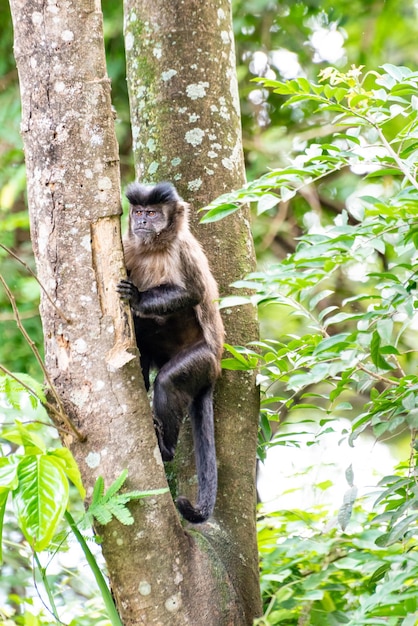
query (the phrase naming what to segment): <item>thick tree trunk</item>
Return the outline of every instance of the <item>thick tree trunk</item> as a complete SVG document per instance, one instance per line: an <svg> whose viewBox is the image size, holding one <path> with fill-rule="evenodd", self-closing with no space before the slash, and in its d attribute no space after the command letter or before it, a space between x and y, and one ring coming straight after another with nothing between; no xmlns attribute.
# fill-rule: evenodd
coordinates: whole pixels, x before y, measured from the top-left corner
<svg viewBox="0 0 418 626"><path fill-rule="evenodd" d="M22 95L22 131L26 156L31 230L39 278L58 309L44 296L41 303L47 369L69 417L86 438L82 441L67 432L62 438L77 459L88 494L100 474L108 486L126 467L129 472L129 489L151 489L166 486L166 477L156 441L151 414L140 371L129 312L115 295L115 284L124 273L119 224L120 200L118 155L110 103L110 85L106 74L102 30L102 16L97 0L68 0L65 5L49 0L10 0L15 33L15 50ZM227 375L218 393L218 451L220 462L220 490L215 522L206 525L206 532L184 532L169 493L132 504L134 526L121 526L117 521L99 529L114 595L124 623L168 626L249 625L258 609L256 553L254 547L254 458L256 419L253 381L235 382L240 397L227 397ZM236 254L243 273L246 269L242 247L248 236L231 223L231 240L218 247L222 259ZM253 337L253 321L238 316L243 340ZM236 275L225 267L223 286ZM233 183L232 179L223 186L212 188L211 197ZM243 410L236 414L236 407L242 404ZM245 414L244 405L253 407Z"/></svg>
<svg viewBox="0 0 418 626"><path fill-rule="evenodd" d="M195 234L203 243L220 287L221 296L231 292L230 284L253 269L254 259L248 212L244 211L222 222L208 226L199 226L197 210L222 193L243 185L245 179L230 0L195 1L125 0L125 35L134 147L138 178L145 182L172 181L195 210L192 214ZM219 525L209 524L199 530L215 545L233 582L245 614L243 624L250 624L259 610L258 564L255 522L255 464L258 417L258 395L253 374L225 372L219 384L216 399L216 432L219 484L215 518ZM224 317L227 343L243 344L257 338L256 313L250 307L226 310ZM193 468L190 438L188 436L177 466L180 492L193 491L196 482L190 475Z"/></svg>

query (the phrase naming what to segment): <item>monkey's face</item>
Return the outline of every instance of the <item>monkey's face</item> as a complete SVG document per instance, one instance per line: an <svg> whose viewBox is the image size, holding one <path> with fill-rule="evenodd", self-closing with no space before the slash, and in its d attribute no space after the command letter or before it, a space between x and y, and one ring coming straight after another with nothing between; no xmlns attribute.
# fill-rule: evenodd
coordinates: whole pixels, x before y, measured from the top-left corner
<svg viewBox="0 0 418 626"><path fill-rule="evenodd" d="M159 236L159 234L167 228L168 221L163 206L154 205L156 206L131 206L130 211L130 220L131 230L134 235L144 241L151 240Z"/></svg>

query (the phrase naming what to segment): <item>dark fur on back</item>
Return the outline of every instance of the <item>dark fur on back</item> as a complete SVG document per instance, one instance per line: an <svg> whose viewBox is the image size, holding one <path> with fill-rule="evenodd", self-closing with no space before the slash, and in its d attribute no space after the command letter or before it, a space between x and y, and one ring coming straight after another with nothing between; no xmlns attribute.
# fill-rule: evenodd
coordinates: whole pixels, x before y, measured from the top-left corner
<svg viewBox="0 0 418 626"><path fill-rule="evenodd" d="M127 186L126 196L132 206L149 206L174 202L178 202L180 198L176 190L172 184L168 182L162 182L154 186L148 186L135 182Z"/></svg>

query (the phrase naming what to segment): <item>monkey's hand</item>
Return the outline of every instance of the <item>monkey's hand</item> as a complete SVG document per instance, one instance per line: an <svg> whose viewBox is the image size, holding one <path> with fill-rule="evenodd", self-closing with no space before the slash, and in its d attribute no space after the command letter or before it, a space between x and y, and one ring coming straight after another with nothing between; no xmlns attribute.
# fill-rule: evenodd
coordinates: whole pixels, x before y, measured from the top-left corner
<svg viewBox="0 0 418 626"><path fill-rule="evenodd" d="M116 289L121 299L125 299L129 301L131 308L135 311L140 311L141 294L135 285L128 279L122 279L116 287Z"/></svg>

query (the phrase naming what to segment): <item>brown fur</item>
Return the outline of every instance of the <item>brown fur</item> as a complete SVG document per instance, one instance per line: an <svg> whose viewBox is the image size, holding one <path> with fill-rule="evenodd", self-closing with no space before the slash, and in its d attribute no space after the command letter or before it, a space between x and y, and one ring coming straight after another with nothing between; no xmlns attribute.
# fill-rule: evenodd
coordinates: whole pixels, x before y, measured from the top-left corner
<svg viewBox="0 0 418 626"><path fill-rule="evenodd" d="M177 202L169 209L175 213L176 217L170 230L170 235L163 238L155 237L153 241L145 243L137 238L130 227L124 239L125 262L129 276L140 292L147 290L165 283L171 283L192 289L200 295L200 303L194 308L205 339L219 363L223 351L224 333L223 325L217 303L219 297L217 285L210 270L207 258L197 240L190 231L188 223L188 205L183 202Z"/></svg>

